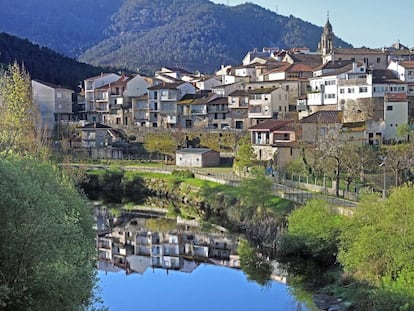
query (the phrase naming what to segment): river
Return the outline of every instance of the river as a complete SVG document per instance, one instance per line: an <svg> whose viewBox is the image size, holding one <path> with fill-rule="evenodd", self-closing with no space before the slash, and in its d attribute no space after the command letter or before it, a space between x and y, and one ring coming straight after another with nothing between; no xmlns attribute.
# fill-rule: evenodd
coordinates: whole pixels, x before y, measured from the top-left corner
<svg viewBox="0 0 414 311"><path fill-rule="evenodd" d="M99 207L97 222L98 277L99 279L97 295L102 301L95 306L107 307L110 311L147 310L234 310L284 310L288 311L309 310L303 303L297 301L286 282L286 277L275 262L270 263L274 269L268 280L256 282L254 276L246 274L246 267L242 267L240 257L237 252L239 243L239 237L226 232L224 228L213 226L205 229L195 221L175 220L160 218L150 218L144 215L125 215L116 219L107 218L106 210Z"/></svg>

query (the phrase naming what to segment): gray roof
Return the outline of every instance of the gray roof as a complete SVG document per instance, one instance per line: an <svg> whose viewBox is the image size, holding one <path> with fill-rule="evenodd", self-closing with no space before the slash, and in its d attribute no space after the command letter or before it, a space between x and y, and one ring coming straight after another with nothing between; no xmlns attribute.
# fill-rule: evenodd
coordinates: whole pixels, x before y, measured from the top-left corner
<svg viewBox="0 0 414 311"><path fill-rule="evenodd" d="M323 111L318 111L300 120L300 123L342 123L342 111L336 110L330 110L332 111L325 110L321 110Z"/></svg>
<svg viewBox="0 0 414 311"><path fill-rule="evenodd" d="M178 153L195 154L200 154L212 151L214 150L207 148L185 148L175 151Z"/></svg>
<svg viewBox="0 0 414 311"><path fill-rule="evenodd" d="M148 90L153 90L170 89L178 89L176 88L185 82L180 81L182 82L172 83L162 83L149 87Z"/></svg>
<svg viewBox="0 0 414 311"><path fill-rule="evenodd" d="M85 125L85 126L81 128L84 129L94 129L98 128L105 129L111 129L111 127L104 124L103 124L96 122L92 122L94 123L89 123Z"/></svg>

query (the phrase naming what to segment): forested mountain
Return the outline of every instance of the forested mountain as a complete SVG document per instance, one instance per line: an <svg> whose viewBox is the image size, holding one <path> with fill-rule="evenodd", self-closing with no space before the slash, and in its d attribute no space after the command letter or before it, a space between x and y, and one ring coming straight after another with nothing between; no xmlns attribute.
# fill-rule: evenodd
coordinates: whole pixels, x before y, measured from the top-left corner
<svg viewBox="0 0 414 311"><path fill-rule="evenodd" d="M16 61L20 64L24 64L25 69L28 71L32 79L37 79L72 89L76 90L79 81L98 74L104 69L87 64L80 63L75 60L57 53L48 48L38 46L33 44L26 39L24 40L4 33L0 33L0 64L7 65Z"/></svg>
<svg viewBox="0 0 414 311"><path fill-rule="evenodd" d="M238 64L248 50L269 46L283 48L299 46L306 46L316 50L323 29L291 16L285 17L250 3L233 7L215 4L205 0L195 0L191 1L183 0L125 0L118 12L112 18L112 25L108 31L109 37L97 45L86 51L81 57L83 61L95 64L108 65L132 69L155 70L161 65L177 66L192 70L199 70L207 73L219 68L221 64ZM345 42L337 40L338 45L349 46Z"/></svg>
<svg viewBox="0 0 414 311"><path fill-rule="evenodd" d="M6 32L22 38L27 38L32 42L48 47L65 55L73 57L78 56L80 52L92 46L105 38L104 30L110 26L110 18L119 8L123 0L51 0L0 0L0 32Z"/></svg>
<svg viewBox="0 0 414 311"><path fill-rule="evenodd" d="M82 61L96 65L128 68L132 70L153 71L164 65L183 67L190 70L199 70L205 72L211 72L224 64L237 64L249 49L272 46L282 48L305 46L315 50L323 29L292 16L285 17L250 3L231 7L220 4L215 4L207 0L99 0L61 0L57 1L41 0L1 0L0 5L0 31L10 32L68 55L76 55ZM336 39L335 46L350 47L344 40Z"/></svg>

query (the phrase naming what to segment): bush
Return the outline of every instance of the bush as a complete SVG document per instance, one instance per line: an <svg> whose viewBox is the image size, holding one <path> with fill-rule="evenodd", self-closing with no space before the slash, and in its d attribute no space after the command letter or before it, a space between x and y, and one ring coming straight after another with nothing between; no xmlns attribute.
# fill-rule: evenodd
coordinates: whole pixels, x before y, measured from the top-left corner
<svg viewBox="0 0 414 311"><path fill-rule="evenodd" d="M176 177L180 179L189 179L194 178L194 174L191 171L187 170L173 170L171 174Z"/></svg>

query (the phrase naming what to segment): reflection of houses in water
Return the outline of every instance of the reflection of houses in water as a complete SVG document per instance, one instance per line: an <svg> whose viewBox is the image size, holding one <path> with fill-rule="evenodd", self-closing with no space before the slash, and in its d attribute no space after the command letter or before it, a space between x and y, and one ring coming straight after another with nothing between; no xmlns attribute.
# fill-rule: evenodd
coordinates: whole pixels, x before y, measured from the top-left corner
<svg viewBox="0 0 414 311"><path fill-rule="evenodd" d="M98 234L97 241L98 257L100 261L123 269L128 273L134 272L142 274L149 268L160 268L168 270L176 270L189 273L196 269L200 262L203 262L235 268L240 268L238 256L234 254L236 246L234 242L223 234L205 233L198 233L186 231L169 232L169 233L149 231L137 225L136 220L124 226L116 226L113 230L108 233Z"/></svg>

